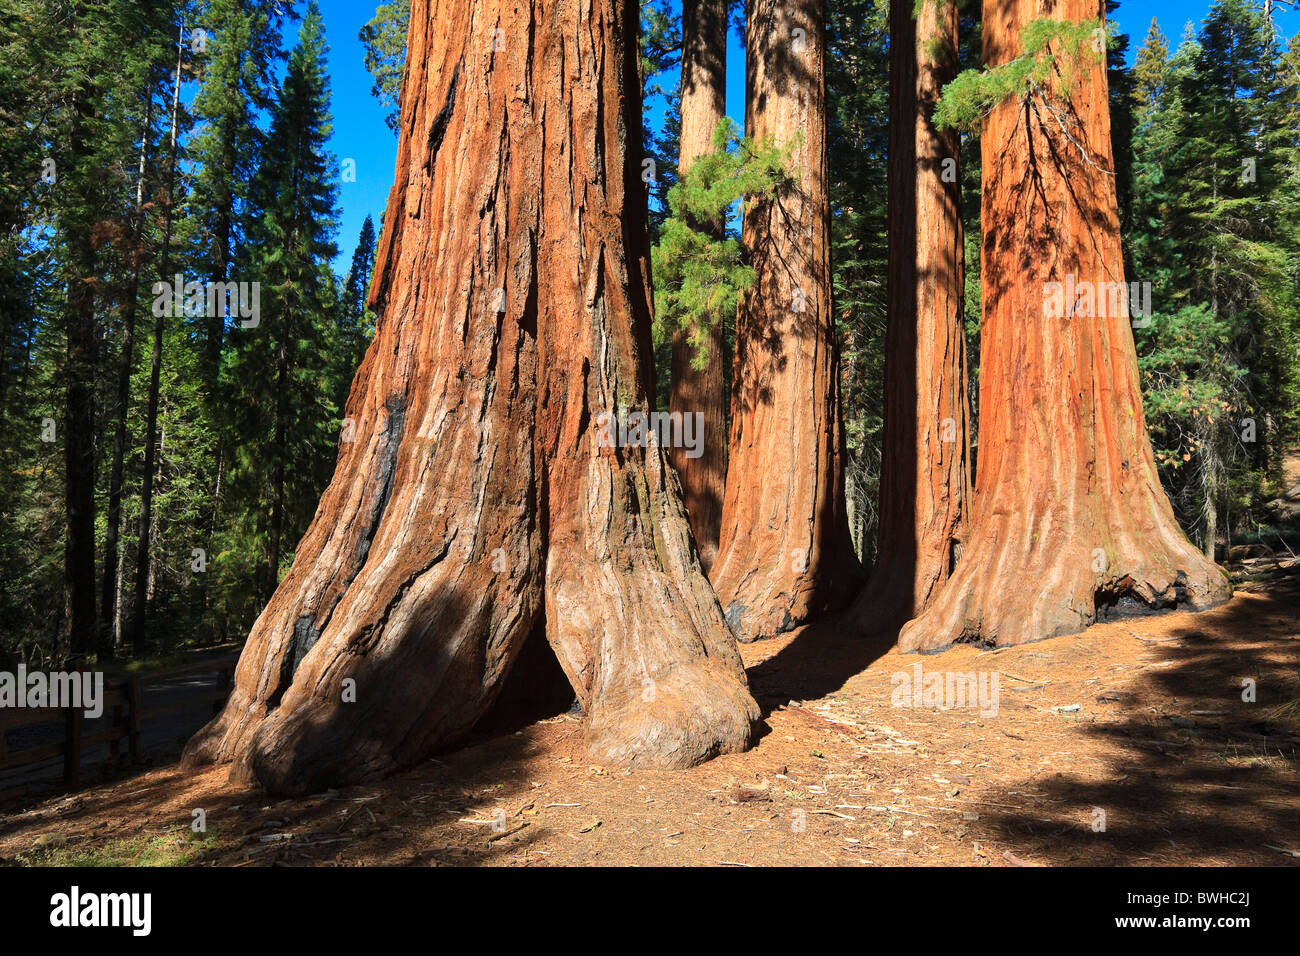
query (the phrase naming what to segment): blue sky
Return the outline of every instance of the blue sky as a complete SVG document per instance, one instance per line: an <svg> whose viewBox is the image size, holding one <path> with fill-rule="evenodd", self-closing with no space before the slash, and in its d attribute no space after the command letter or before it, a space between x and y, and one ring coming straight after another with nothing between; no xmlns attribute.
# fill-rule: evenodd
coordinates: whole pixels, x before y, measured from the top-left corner
<svg viewBox="0 0 1300 956"><path fill-rule="evenodd" d="M371 94L372 79L364 66L362 45L356 40L359 29L372 15L378 0L319 0L330 49L329 53L334 131L329 145L340 161L350 158L356 161L356 181L340 184L341 225L338 240L340 252L335 268L342 274L347 268L364 216L373 215L377 227L395 173L396 139L384 123L384 110ZM1176 45L1188 20L1198 24L1211 6L1211 0L1127 0L1113 15L1121 30L1132 35L1131 55L1143 42L1151 19L1155 16L1172 45ZM744 77L743 53L737 37L733 35L730 42L727 99L728 112L740 124L743 120ZM1300 29L1300 12L1286 12L1278 18L1283 32L1289 37ZM286 47L293 46L293 37L286 37ZM667 77L662 82L667 87L674 81Z"/></svg>

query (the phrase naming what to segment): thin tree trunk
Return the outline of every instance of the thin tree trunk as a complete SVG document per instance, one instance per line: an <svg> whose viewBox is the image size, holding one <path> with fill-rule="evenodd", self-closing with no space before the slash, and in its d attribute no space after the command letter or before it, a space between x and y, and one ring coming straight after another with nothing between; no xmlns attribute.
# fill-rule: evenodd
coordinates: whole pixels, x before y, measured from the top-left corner
<svg viewBox="0 0 1300 956"><path fill-rule="evenodd" d="M587 740L594 759L606 764L677 768L746 746L757 712L721 610L693 554L686 518L658 447L610 447L598 417L624 405L644 410L652 371L644 186L639 177L636 14L633 1L417 0L412 4L397 169L371 291L378 330L352 386L347 408L356 441L341 444L336 471L289 571L249 636L227 707L186 746L185 762L233 761L232 776L292 794L392 772L464 737L490 706L529 634L540 625L587 715Z"/></svg>
<svg viewBox="0 0 1300 956"><path fill-rule="evenodd" d="M1131 608L1210 607L1230 594L1224 574L1194 548L1178 526L1158 479L1145 424L1126 290L1114 307L1083 290L1124 281L1110 135L1105 63L1099 58L1077 66L1068 101L1057 92L1016 97L996 107L986 119L982 137L983 302L976 499L968 541L956 572L925 613L902 629L899 642L903 650L934 650L960 640L1003 646L1078 632L1107 613ZM1021 29L1037 18L1101 22L1098 0L1021 0L985 3L983 27L984 61L993 67L1019 55ZM1064 286L1077 293L1058 313L1048 303Z"/></svg>
<svg viewBox="0 0 1300 956"><path fill-rule="evenodd" d="M708 363L703 369L695 368L696 351L687 329L676 329L672 342L670 412L703 417L702 444L698 457L691 458L685 448L675 448L669 453L682 485L683 499L704 570L709 571L717 553L727 461L725 368L725 328L720 320L708 332ZM725 115L725 88L728 0L687 0L683 6L683 47L681 71L681 122L678 169L684 176L697 158L712 151L712 136ZM719 222L693 225L722 239L726 224Z"/></svg>
<svg viewBox="0 0 1300 956"><path fill-rule="evenodd" d="M845 604L861 580L849 535L844 502L844 433L840 415L838 349L831 308L824 65L824 18L822 0L749 0L746 29L747 133L783 144L794 142L792 181L776 199L757 202L744 215L744 238L757 274L756 284L743 298L738 312L730 445L719 552L710 574L731 626L741 640L753 640L789 630L816 613Z"/></svg>
<svg viewBox="0 0 1300 956"><path fill-rule="evenodd" d="M285 460L287 453L286 395L288 372L287 344L281 340L277 345L277 382L273 432L273 444L275 459L272 468L272 494L268 530L265 599L269 600L278 584L285 497Z"/></svg>
<svg viewBox="0 0 1300 956"><path fill-rule="evenodd" d="M158 436L156 461L153 486L156 493L161 493L163 488L164 466L166 459L166 423L171 405L165 400L161 400L160 416L161 420L158 427ZM158 570L158 561L155 555L149 562L145 595L147 606L152 607L156 594ZM151 542L161 541L161 516L158 508L151 508Z"/></svg>
<svg viewBox="0 0 1300 956"><path fill-rule="evenodd" d="M1207 560L1213 561L1215 556L1217 539L1217 511L1212 494L1208 490L1205 505L1205 536L1203 551Z"/></svg>
<svg viewBox="0 0 1300 956"><path fill-rule="evenodd" d="M66 403L64 421L66 531L65 536L65 615L70 663L76 667L95 645L97 629L95 601L95 474L94 429L98 347L94 305L96 258L87 222L79 222L67 230L70 271L65 308L66 376ZM94 113L86 92L80 91L73 96L69 145L73 165L79 167L89 162L86 125ZM94 198L82 194L75 197L78 215L85 215ZM87 169L77 168L78 183L88 175Z"/></svg>
<svg viewBox="0 0 1300 956"><path fill-rule="evenodd" d="M961 216L961 185L958 165L959 137L955 130L938 131L930 120L943 88L957 73L958 10L951 0L924 0L916 16L910 1L891 5L891 117L889 159L889 264L883 448L876 563L868 586L852 608L854 624L864 630L895 630L922 611L953 572L964 531L971 492L968 403L963 308L965 262Z"/></svg>
<svg viewBox="0 0 1300 956"><path fill-rule="evenodd" d="M95 198L88 187L90 146L86 127L94 114L90 89L79 88L72 92L69 104L68 147L72 190L61 216L68 256L66 295L63 309L65 402L62 430L65 471L64 495L65 515L64 611L63 624L67 663L79 667L92 647L96 645L94 452L95 382L98 371L98 346L95 316L96 260L90 227L95 215ZM83 11L78 5L71 12L70 28L76 36Z"/></svg>
<svg viewBox="0 0 1300 956"><path fill-rule="evenodd" d="M146 113L140 151L130 246L131 261L129 279L122 294L123 322L122 354L117 383L117 413L113 442L106 524L100 621L100 655L112 659L117 641L118 562L128 417L130 400L130 378L134 366L135 334L140 276L144 259L143 236L144 202L153 117L153 87L152 76L147 91Z"/></svg>
<svg viewBox="0 0 1300 956"><path fill-rule="evenodd" d="M147 613L152 591L152 564L151 541L154 520L153 505L155 457L156 445L161 443L158 433L158 411L165 311L155 317L149 389L146 405L145 447L135 586L135 600L132 612L131 640L136 656L143 655L147 648ZM179 104L179 95L183 62L183 43L184 29L182 25L179 39L173 92L166 194L166 206L160 275L171 282L171 244L174 213Z"/></svg>
<svg viewBox="0 0 1300 956"><path fill-rule="evenodd" d="M125 608L127 551L123 548L119 551L114 573L115 585L115 612L113 630L115 642L115 648L121 645L126 626L126 619Z"/></svg>
<svg viewBox="0 0 1300 956"><path fill-rule="evenodd" d="M1205 428L1202 439L1204 510L1204 537L1202 548L1205 557L1210 561L1215 561L1218 527L1217 503L1218 497L1218 464L1217 455L1212 446L1214 436L1212 428Z"/></svg>
<svg viewBox="0 0 1300 956"><path fill-rule="evenodd" d="M216 205L214 235L215 259L210 282L224 283L230 279L233 240L235 160L235 142L228 128L229 115L222 113L222 167L230 187ZM226 316L221 308L207 318L202 362L206 401L213 409L220 404L220 378L221 356L224 345ZM215 469L213 493L200 518L200 524L208 530L207 547L215 540L220 519L220 495L225 458L224 435L218 432L215 450ZM198 603L205 620L209 601L208 575L204 573L195 583ZM226 89L227 102L240 96L238 89ZM274 575L269 590L265 592L268 597L275 585Z"/></svg>
<svg viewBox="0 0 1300 956"><path fill-rule="evenodd" d="M226 318L223 309L217 309L207 318L204 338L203 363L206 391L210 402L215 401L218 385ZM228 202L217 204L214 234L216 259L210 281L224 283L230 279L230 267L233 226L233 189L224 197ZM223 113L223 167L232 185L235 177L235 148L234 139L224 127L230 121ZM236 91L227 91L227 98L236 98L240 94Z"/></svg>

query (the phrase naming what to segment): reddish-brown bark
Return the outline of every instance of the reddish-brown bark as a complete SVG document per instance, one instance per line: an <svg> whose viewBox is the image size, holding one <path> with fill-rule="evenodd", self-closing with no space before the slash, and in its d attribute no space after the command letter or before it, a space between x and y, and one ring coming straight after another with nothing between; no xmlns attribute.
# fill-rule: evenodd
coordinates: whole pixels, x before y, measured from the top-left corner
<svg viewBox="0 0 1300 956"><path fill-rule="evenodd" d="M677 768L747 745L757 712L720 607L692 552L685 515L659 449L601 447L595 417L620 405L644 408L651 356L645 202L635 141L641 124L634 27L637 6L629 0L417 0L412 5L397 168L372 287L378 327L347 401L357 441L341 445L336 472L287 575L250 634L225 711L188 745L187 761L234 760L232 775L286 794L370 777L409 765L464 736L487 710L530 633L540 626L587 714L587 740L601 763Z"/></svg>
<svg viewBox="0 0 1300 956"><path fill-rule="evenodd" d="M1179 606L1200 609L1219 603L1230 594L1224 574L1187 541L1160 486L1144 420L1126 293L1117 308L1088 308L1085 297L1066 303L1063 316L1044 308L1050 283L1123 283L1123 276L1104 64L1100 56L1077 67L1068 93L1026 95L1000 104L986 120L982 134L983 310L976 496L969 537L956 572L925 613L902 629L899 642L904 650L935 650L958 640L1007 645L1078 632L1112 610L1122 611ZM983 10L984 61L993 67L1019 55L1021 28L1038 17L1102 23L1101 0L989 0Z"/></svg>
<svg viewBox="0 0 1300 956"><path fill-rule="evenodd" d="M709 331L707 366L695 368L696 350L686 329L676 329L672 342L670 411L684 415L702 415L703 441L699 456L691 458L683 448L673 448L670 454L682 486L683 498L704 570L709 571L717 553L727 460L725 369L725 341L723 324L718 320ZM728 0L685 0L682 17L681 114L678 168L683 176L698 157L712 151L712 136L725 114L725 84ZM721 239L725 227L719 222L694 224Z"/></svg>
<svg viewBox="0 0 1300 956"><path fill-rule="evenodd" d="M891 5L891 121L889 155L889 257L884 416L877 561L868 585L851 610L856 627L869 630L896 629L922 611L953 571L963 537L971 492L968 433L969 417L963 320L964 259L958 167L959 137L955 130L936 130L931 118L944 86L957 73L958 5L947 0L925 0L914 17L910 1Z"/></svg>
<svg viewBox="0 0 1300 956"><path fill-rule="evenodd" d="M835 327L830 307L829 204L827 191L823 5L819 0L749 0L746 27L746 134L784 144L794 142L791 183L774 199L759 201L745 212L743 233L758 279L743 297L738 313L729 458L719 552L710 576L738 638L749 641L789 630L817 612L846 603L861 575L848 532L844 495L843 450Z"/></svg>

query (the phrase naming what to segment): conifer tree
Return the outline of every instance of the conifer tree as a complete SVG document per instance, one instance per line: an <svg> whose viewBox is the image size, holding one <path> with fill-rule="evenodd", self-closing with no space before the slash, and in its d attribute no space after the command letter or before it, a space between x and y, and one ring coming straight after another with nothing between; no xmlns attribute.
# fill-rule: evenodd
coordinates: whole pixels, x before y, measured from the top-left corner
<svg viewBox="0 0 1300 956"><path fill-rule="evenodd" d="M187 206L194 221L190 229L193 239L191 270L202 281L225 283L232 278L232 271L249 226L248 193L262 144L263 133L256 122L257 113L271 108L275 88L274 71L283 56L279 38L288 7L273 0L211 0L189 34L190 52L201 82L192 107L197 132L188 148L196 169ZM195 331L202 344L202 363L205 387L214 400L227 315L203 316Z"/></svg>
<svg viewBox="0 0 1300 956"><path fill-rule="evenodd" d="M328 380L336 369L330 358L337 340L338 295L329 265L335 253L337 186L336 162L325 146L331 131L325 38L319 10L310 3L272 116L261 163L250 187L250 203L257 210L241 270L260 285L260 317L235 331L227 382L232 424L232 489L244 495L242 506L255 512L265 540L260 590L267 598L278 583L280 564L311 518L314 500L328 478L329 459L322 452L338 441L337 386Z"/></svg>
<svg viewBox="0 0 1300 956"><path fill-rule="evenodd" d="M371 216L367 215L362 225L349 267L342 285L339 327L340 346L337 357L340 364L336 377L339 387L335 397L336 406L341 409L345 406L349 387L353 374L361 362L374 330L374 317L367 305L370 278L373 271L377 237Z"/></svg>

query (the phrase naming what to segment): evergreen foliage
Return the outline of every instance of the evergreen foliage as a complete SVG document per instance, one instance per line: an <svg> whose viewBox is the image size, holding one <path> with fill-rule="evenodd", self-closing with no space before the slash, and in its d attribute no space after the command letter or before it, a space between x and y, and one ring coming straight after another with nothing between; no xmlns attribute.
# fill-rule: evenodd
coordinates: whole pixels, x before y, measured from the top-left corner
<svg viewBox="0 0 1300 956"><path fill-rule="evenodd" d="M747 263L740 240L734 234L717 238L702 226L724 222L737 203L777 195L788 179L787 167L794 144L759 143L738 136L733 122L725 118L714 132L712 151L696 159L689 170L667 193L670 214L660 227L658 243L651 252L656 286L656 333L659 340L669 339L675 328L687 329L696 353L693 362L699 369L721 357L710 357L708 349L709 329L735 313L741 293L753 284L754 272Z"/></svg>

